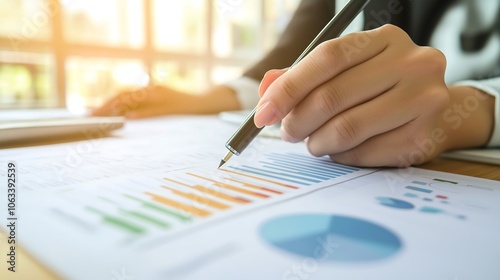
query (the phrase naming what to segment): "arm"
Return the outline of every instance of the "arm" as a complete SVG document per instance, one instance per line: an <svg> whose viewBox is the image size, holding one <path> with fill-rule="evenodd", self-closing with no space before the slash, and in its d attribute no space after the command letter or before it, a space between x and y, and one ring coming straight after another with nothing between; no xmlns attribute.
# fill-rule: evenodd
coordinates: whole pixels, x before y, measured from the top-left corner
<svg viewBox="0 0 500 280"><path fill-rule="evenodd" d="M281 36L276 46L261 60L245 72L244 75L260 82L265 73L271 69L279 69L289 67L331 18L334 14L335 8L335 1L329 0L303 0L298 7L293 17L285 30Z"/></svg>
<svg viewBox="0 0 500 280"><path fill-rule="evenodd" d="M95 116L112 115L123 115L129 118L143 118L169 114L211 114L226 110L238 110L240 106L236 97L234 90L225 86L214 87L201 94L192 94L182 93L166 87L158 86L151 86L135 90L122 92L91 113Z"/></svg>

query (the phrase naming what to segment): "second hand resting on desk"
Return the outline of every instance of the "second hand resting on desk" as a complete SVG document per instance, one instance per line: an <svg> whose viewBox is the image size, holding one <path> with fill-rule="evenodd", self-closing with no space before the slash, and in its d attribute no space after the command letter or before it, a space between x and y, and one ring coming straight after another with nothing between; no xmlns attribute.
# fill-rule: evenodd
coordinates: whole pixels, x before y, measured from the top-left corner
<svg viewBox="0 0 500 280"><path fill-rule="evenodd" d="M290 69L300 62L321 40L325 35L331 32L332 37L338 37L345 29L364 8L371 0L351 0L338 14L333 17L312 41L308 46L289 68ZM231 158L233 154L240 155L252 140L259 134L263 127L258 128L254 123L254 117L257 109L256 107L239 128L227 142L225 146L228 150L224 157L220 160L219 168L227 162Z"/></svg>

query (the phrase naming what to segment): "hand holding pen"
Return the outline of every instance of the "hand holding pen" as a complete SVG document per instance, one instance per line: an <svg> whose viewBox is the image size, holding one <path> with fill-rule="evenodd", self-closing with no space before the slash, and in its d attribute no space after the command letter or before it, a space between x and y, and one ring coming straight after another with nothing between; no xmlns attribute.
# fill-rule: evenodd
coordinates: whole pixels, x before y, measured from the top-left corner
<svg viewBox="0 0 500 280"><path fill-rule="evenodd" d="M290 69L296 65L320 43L327 34L331 37L338 37L371 0L351 0L338 14L333 17L319 33L306 48L296 60L289 68ZM265 124L260 125L257 123L253 123L257 110L265 109L263 105L256 107L225 145L228 151L221 161L220 160L219 168L229 160L233 154L240 155L243 151L260 132ZM278 120L273 120L275 124ZM267 110L273 110L271 108Z"/></svg>
<svg viewBox="0 0 500 280"><path fill-rule="evenodd" d="M488 143L494 122L494 98L470 86L447 86L445 82L446 57L436 48L417 46L404 30L392 25L385 25L377 29L355 33L324 42L287 70L271 70L263 78L259 92L261 98L253 114L239 131L256 132L251 127L261 128L282 121L282 137L285 141L294 142L306 140L309 151L315 156L328 155L335 162L358 166L388 166L403 167L426 162L447 150L483 146ZM225 146L244 148L254 134L237 132ZM474 104L474 112L466 112L463 106L472 100ZM351 4L358 1L350 1L344 10Z"/></svg>

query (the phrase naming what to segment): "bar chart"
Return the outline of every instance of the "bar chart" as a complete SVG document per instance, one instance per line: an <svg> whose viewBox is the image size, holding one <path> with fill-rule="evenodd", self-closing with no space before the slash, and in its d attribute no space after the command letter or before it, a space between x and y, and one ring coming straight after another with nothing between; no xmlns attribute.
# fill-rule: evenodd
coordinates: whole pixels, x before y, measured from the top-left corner
<svg viewBox="0 0 500 280"><path fill-rule="evenodd" d="M73 205L80 205L80 211L73 211L71 215L66 212L65 219L72 219L75 224L84 225L88 228L116 232L120 234L138 237L152 233L173 231L218 215L247 207L269 203L281 197L327 184L356 176L364 171L358 168L340 165L332 162L327 158L315 158L305 154L285 153L269 153L250 163L229 165L222 169L218 170L201 167L185 169L169 172L149 174L141 178L131 176L130 180L111 180L88 189L71 192L64 196ZM94 201L90 206L87 201ZM53 213L57 212L54 206Z"/></svg>

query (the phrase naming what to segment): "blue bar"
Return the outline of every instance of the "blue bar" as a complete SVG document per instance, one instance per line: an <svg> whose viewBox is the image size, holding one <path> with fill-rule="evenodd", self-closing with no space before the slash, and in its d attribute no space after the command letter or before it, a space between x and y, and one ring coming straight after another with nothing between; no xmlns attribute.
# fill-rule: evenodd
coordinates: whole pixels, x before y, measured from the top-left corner
<svg viewBox="0 0 500 280"><path fill-rule="evenodd" d="M345 175L350 173L350 172L335 170L330 169L332 168L325 168L316 166L318 165L314 165L307 163L299 164L297 160L294 161L290 159L284 159L277 157L273 156L269 156L269 158L273 160L273 161L284 162L284 163L297 166L301 168L306 168L310 170L316 170L314 171L320 170L328 173L332 173L336 175ZM299 160L301 162L305 162L300 160Z"/></svg>
<svg viewBox="0 0 500 280"><path fill-rule="evenodd" d="M422 192L425 193L432 193L432 190L421 188L419 187L409 186L404 187L411 190Z"/></svg>
<svg viewBox="0 0 500 280"><path fill-rule="evenodd" d="M429 207L425 206L420 209L421 212L430 213L444 213L445 211L439 208Z"/></svg>
<svg viewBox="0 0 500 280"><path fill-rule="evenodd" d="M424 201L427 201L432 202L434 200L430 198L423 198Z"/></svg>
<svg viewBox="0 0 500 280"><path fill-rule="evenodd" d="M320 182L329 180L331 178L320 176L313 175L299 171L293 172L295 171L291 171L291 169L285 169L277 167L275 166L277 165L273 164L271 165L263 165L263 167L268 168L273 170L282 171L288 173L300 174L301 175L305 177L308 177L315 179L321 180ZM291 176L289 175L287 174L287 176ZM304 178L304 179L305 180L307 178Z"/></svg>
<svg viewBox="0 0 500 280"><path fill-rule="evenodd" d="M306 178L302 177L304 176L299 176L288 174L281 173L268 170L254 167L245 165L242 165L242 167L248 168L262 172L267 173L275 174L279 176L284 176L294 178L301 180L308 181L315 183L320 183L323 181Z"/></svg>
<svg viewBox="0 0 500 280"><path fill-rule="evenodd" d="M318 164L322 164L320 165L325 166L330 170L334 170L351 173L354 171L359 170L341 165L336 164L330 161L319 160L319 159L302 156L300 156L292 154L287 155L292 156L298 160L305 162L310 166L313 167L317 167ZM291 159L287 156L280 154L273 153L272 155L276 156L290 160Z"/></svg>
<svg viewBox="0 0 500 280"><path fill-rule="evenodd" d="M277 176L265 174L265 173L249 170L245 168L241 168L232 166L229 167L231 168L237 170L246 172L258 175L265 176L271 178L277 179L285 181L302 185L309 186L310 184L302 182L300 182Z"/></svg>
<svg viewBox="0 0 500 280"><path fill-rule="evenodd" d="M412 183L414 184L423 185L423 186L427 185L427 183L418 181L413 181Z"/></svg>
<svg viewBox="0 0 500 280"><path fill-rule="evenodd" d="M323 180L328 180L332 178L332 176L327 175L312 171L298 168L277 163L261 162L259 163L263 163L263 167L267 167L267 168L281 170L286 172L302 174L306 176L307 176ZM336 177L338 176L333 176Z"/></svg>
<svg viewBox="0 0 500 280"><path fill-rule="evenodd" d="M405 193L404 196L412 198L418 198L418 195L411 193Z"/></svg>
<svg viewBox="0 0 500 280"><path fill-rule="evenodd" d="M339 163L334 162L330 159L319 159L319 162L321 162L326 165L335 166L338 168L342 168L343 169L351 171L349 172L359 171L360 169L361 168L357 168L349 166L343 165Z"/></svg>
<svg viewBox="0 0 500 280"><path fill-rule="evenodd" d="M331 159L323 157L319 158L313 158L313 160L316 160L320 162L321 163L329 165L336 165L340 167L354 171L357 171L361 169L359 168L358 168L350 166L344 165L337 163L333 162ZM312 159L309 157L307 157L307 159Z"/></svg>
<svg viewBox="0 0 500 280"><path fill-rule="evenodd" d="M340 176L345 175L344 173L332 172L328 171L328 172L320 170L310 168L299 165L301 164L293 163L287 163L289 162L282 163L279 160L278 162L273 160L273 162L259 161L260 163L281 166L287 168L293 168L293 169L305 171L313 173L319 175L330 177L336 177Z"/></svg>

